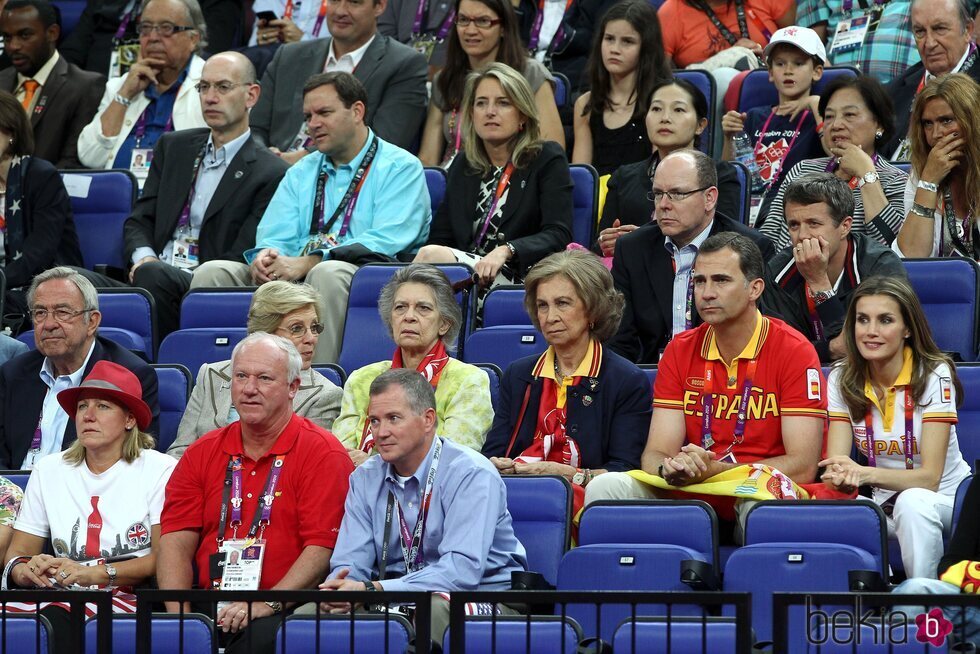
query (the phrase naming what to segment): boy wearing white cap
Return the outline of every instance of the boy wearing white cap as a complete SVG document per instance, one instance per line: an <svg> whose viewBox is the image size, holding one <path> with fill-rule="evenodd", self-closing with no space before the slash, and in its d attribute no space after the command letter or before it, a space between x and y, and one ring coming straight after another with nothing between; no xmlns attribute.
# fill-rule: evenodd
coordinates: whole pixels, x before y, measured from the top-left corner
<svg viewBox="0 0 980 654"><path fill-rule="evenodd" d="M722 117L722 126L725 136L723 159L734 160L732 137L744 130L753 143L756 159L764 185L763 195L777 188L782 176L801 160L823 156L817 128L821 121L818 111L819 96L811 94L812 85L821 78L827 59L824 44L814 30L804 27L792 26L777 30L763 52L768 68L770 82L774 84L778 93L779 104L773 107L755 107L744 113L729 111Z"/></svg>

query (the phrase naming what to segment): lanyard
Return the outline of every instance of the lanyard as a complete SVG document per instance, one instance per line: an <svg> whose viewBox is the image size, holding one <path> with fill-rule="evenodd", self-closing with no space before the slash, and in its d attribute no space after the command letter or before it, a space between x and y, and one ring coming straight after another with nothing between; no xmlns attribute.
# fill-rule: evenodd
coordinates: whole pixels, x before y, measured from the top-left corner
<svg viewBox="0 0 980 654"><path fill-rule="evenodd" d="M976 227L973 223L971 212L961 222L956 216L950 187L947 185L943 188L941 205L945 230L949 236L949 246L950 251L944 254L942 244L940 248L940 256L949 256L955 254L959 254L965 257L971 257L975 260L980 260L980 253L977 249L977 243L974 239L974 231Z"/></svg>
<svg viewBox="0 0 980 654"><path fill-rule="evenodd" d="M242 522L242 495L243 483L242 476L244 465L241 455L234 455L229 458L226 470L222 503L216 540L220 546L223 541L226 528L229 524L227 519L230 505L231 518L230 525L233 530L233 538L237 538L237 530ZM277 455L269 472L264 493L261 499L261 510L256 509L248 534L248 539L253 539L261 527L260 539L271 519L271 511L277 485L282 471L285 455Z"/></svg>
<svg viewBox="0 0 980 654"><path fill-rule="evenodd" d="M375 136L360 165L354 175L341 201L329 221L324 224L324 213L325 187L327 175L326 170L322 164L316 185L313 218L311 222L310 234L327 233L342 213L344 217L338 237L346 235L349 225L361 188L378 149L378 137Z"/></svg>
<svg viewBox="0 0 980 654"><path fill-rule="evenodd" d="M425 563L422 548L422 541L433 489L434 481L441 455L442 441L437 438L432 460L422 496L414 531L409 533L407 525L393 492L389 490L385 518L384 539L379 567L379 580L383 580L387 564L390 534L394 510L397 506L400 527L400 533L401 545L407 573L413 572L424 567Z"/></svg>
<svg viewBox="0 0 980 654"><path fill-rule="evenodd" d="M714 443L711 430L713 415L714 396L713 361L707 361L705 366L704 381L704 387L702 399L702 413L701 446L706 450L710 450ZM722 458L731 452L735 446L743 443L746 419L753 378L757 367L757 359L751 359L748 364L741 392L740 402L732 442L719 458Z"/></svg>
<svg viewBox="0 0 980 654"><path fill-rule="evenodd" d="M428 0L419 0L413 23L412 36L414 38L420 36L423 32L427 12L426 11ZM446 38L452 25L456 15L455 8L451 8L446 17L440 26L436 36L437 40L441 42Z"/></svg>
<svg viewBox="0 0 980 654"><path fill-rule="evenodd" d="M740 35L737 37L722 23L714 11L702 0L692 0L692 5L699 10L706 14L708 18L730 45L734 45L740 38L749 39L750 37L746 22L746 18L744 4L744 0L734 0Z"/></svg>
<svg viewBox="0 0 980 654"><path fill-rule="evenodd" d="M207 142L195 158L192 169L192 183L189 193L179 217L177 225L177 229L188 226L190 221L190 213L196 187L200 166L207 148Z"/></svg>
<svg viewBox="0 0 980 654"><path fill-rule="evenodd" d="M539 42L543 21L546 0L540 0L537 14L533 23L529 39L529 49L532 53L536 51ZM565 8L562 15L562 20L556 33L550 44L549 49L553 49L564 37L564 30L561 24L565 17L574 0L566 0Z"/></svg>
<svg viewBox="0 0 980 654"><path fill-rule="evenodd" d="M797 123L792 137L786 149L775 164L775 173L771 174L766 187L767 189L771 188L777 178L781 175L783 168L783 164L793 147L801 131L802 124L811 111L805 110L801 115ZM765 148L762 143L762 139L767 132L768 127L775 113L774 109L767 118L761 129L760 137L754 148L754 154L757 160Z"/></svg>
<svg viewBox="0 0 980 654"><path fill-rule="evenodd" d="M912 470L913 466L913 418L914 410L911 385L906 385L904 389L904 406L905 428L903 439L903 449L906 469ZM865 422L868 447L867 456L868 463L872 467L876 467L876 453L874 433L872 425L872 416L870 405L865 417Z"/></svg>
<svg viewBox="0 0 980 654"><path fill-rule="evenodd" d="M315 22L312 31L313 37L318 37L321 31L325 16L328 0L321 0L321 2Z"/></svg>
<svg viewBox="0 0 980 654"><path fill-rule="evenodd" d="M688 272L688 281L686 294L685 311L685 330L690 330L693 325L693 292L694 288L693 273L693 269ZM672 267L675 278L677 273L677 263L672 252L671 261Z"/></svg>
<svg viewBox="0 0 980 654"><path fill-rule="evenodd" d="M122 41L123 37L124 37L135 8L135 3L132 3L128 11L124 15L117 30L114 35L113 40L117 44Z"/></svg>
<svg viewBox="0 0 980 654"><path fill-rule="evenodd" d="M139 148L147 129L147 120L146 113L149 109L149 105L140 115L134 130L135 136L135 148ZM173 130L173 118L171 113L164 127L163 132L165 133Z"/></svg>
<svg viewBox="0 0 980 654"><path fill-rule="evenodd" d="M814 336L814 340L821 341L825 340L822 322L817 311L815 299L811 296L808 283L804 284L804 292L810 321Z"/></svg>
<svg viewBox="0 0 980 654"><path fill-rule="evenodd" d="M37 425L32 438L30 449L30 451L35 453L40 451L42 439L42 432L43 410L44 403L50 390L50 387L45 394L44 400L42 400L42 408L38 420Z"/></svg>
<svg viewBox="0 0 980 654"><path fill-rule="evenodd" d="M500 199L508 186L510 178L515 168L513 162L508 162L503 171L497 185L493 198L490 203L481 228L475 240L473 249L477 250L483 245L486 234Z"/></svg>
<svg viewBox="0 0 980 654"><path fill-rule="evenodd" d="M866 12L870 9L875 9L879 8L888 2L888 0L874 0L874 7L868 7L864 2L859 0L861 6ZM843 0L842 9L844 14L849 14L853 7L853 0Z"/></svg>
<svg viewBox="0 0 980 654"><path fill-rule="evenodd" d="M459 114L457 109L453 109L451 112L448 125L450 134L453 135L454 145L453 155L457 154L460 150L461 144L462 118Z"/></svg>
<svg viewBox="0 0 980 654"><path fill-rule="evenodd" d="M294 8L294 4L293 0L288 0L284 9L283 16L286 19L291 20L292 18Z"/></svg>

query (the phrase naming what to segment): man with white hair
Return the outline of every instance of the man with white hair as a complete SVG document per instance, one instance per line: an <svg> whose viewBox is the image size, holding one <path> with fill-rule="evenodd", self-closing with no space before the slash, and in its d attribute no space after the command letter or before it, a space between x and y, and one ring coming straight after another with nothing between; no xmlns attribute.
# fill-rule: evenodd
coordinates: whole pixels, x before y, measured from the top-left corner
<svg viewBox="0 0 980 654"><path fill-rule="evenodd" d="M168 484L162 517L157 576L160 589L206 588L237 590L313 588L326 575L341 522L352 464L346 450L329 432L293 412L292 401L300 382L301 357L292 342L268 333L254 333L241 341L232 354L232 397L241 419L202 437L186 450ZM225 652L272 652L275 648L275 633L288 608L277 602L220 602L215 617L218 628L226 635ZM168 603L168 611L179 611L178 602Z"/></svg>

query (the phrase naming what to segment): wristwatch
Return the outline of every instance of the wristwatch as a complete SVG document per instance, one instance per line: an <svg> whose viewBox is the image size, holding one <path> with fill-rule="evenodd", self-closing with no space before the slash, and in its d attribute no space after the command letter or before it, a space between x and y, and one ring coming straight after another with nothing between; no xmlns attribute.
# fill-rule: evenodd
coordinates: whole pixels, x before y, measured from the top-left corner
<svg viewBox="0 0 980 654"><path fill-rule="evenodd" d="M274 614L278 614L282 612L283 606L281 602L273 601L268 601L264 603L271 608Z"/></svg>
<svg viewBox="0 0 980 654"><path fill-rule="evenodd" d="M815 305L819 305L826 301L835 296L835 292L832 288L831 290L817 291L808 290L810 296L814 301Z"/></svg>
<svg viewBox="0 0 980 654"><path fill-rule="evenodd" d="M879 176L876 171L872 171L867 173L859 180L858 184L858 188L862 187L866 184L871 184L875 183L879 181Z"/></svg>
<svg viewBox="0 0 980 654"><path fill-rule="evenodd" d="M586 478L586 474L584 470L580 469L576 469L576 472L573 476L571 481L572 485L583 486Z"/></svg>
<svg viewBox="0 0 980 654"><path fill-rule="evenodd" d="M115 568L112 564L105 564L105 569L109 579L108 582L108 586L113 587L116 585L117 572Z"/></svg>

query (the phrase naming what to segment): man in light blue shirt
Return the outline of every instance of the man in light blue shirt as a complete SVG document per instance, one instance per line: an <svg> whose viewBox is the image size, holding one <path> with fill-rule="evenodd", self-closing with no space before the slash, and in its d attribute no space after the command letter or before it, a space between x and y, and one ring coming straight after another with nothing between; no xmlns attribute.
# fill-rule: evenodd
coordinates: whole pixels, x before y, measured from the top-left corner
<svg viewBox="0 0 980 654"><path fill-rule="evenodd" d="M268 206L257 229L256 247L243 252L245 263L218 261L207 262L195 271L191 287L259 285L271 280L304 280L315 287L324 299L326 321L314 358L317 363L336 362L339 357L351 280L358 267L366 263L392 261L399 252L415 252L427 239L431 217L431 204L421 164L415 156L379 138L364 122L367 97L363 85L349 73L335 72L313 75L305 85L303 106L309 134L318 153L305 157L290 168Z"/></svg>
<svg viewBox="0 0 980 654"><path fill-rule="evenodd" d="M351 475L344 516L331 561L331 573L321 590L367 590L440 592L511 589L511 573L527 569L525 549L516 538L507 506L505 485L493 465L485 457L436 435L435 394L430 384L414 370L392 369L375 378L370 387L369 416L380 455L371 457ZM433 594L432 641L441 644L448 621L448 601ZM344 602L321 602L321 610L339 613L350 610ZM515 613L508 606L497 605L502 613ZM412 534L412 542L406 542L402 531ZM386 515L391 515L393 524L386 525Z"/></svg>

